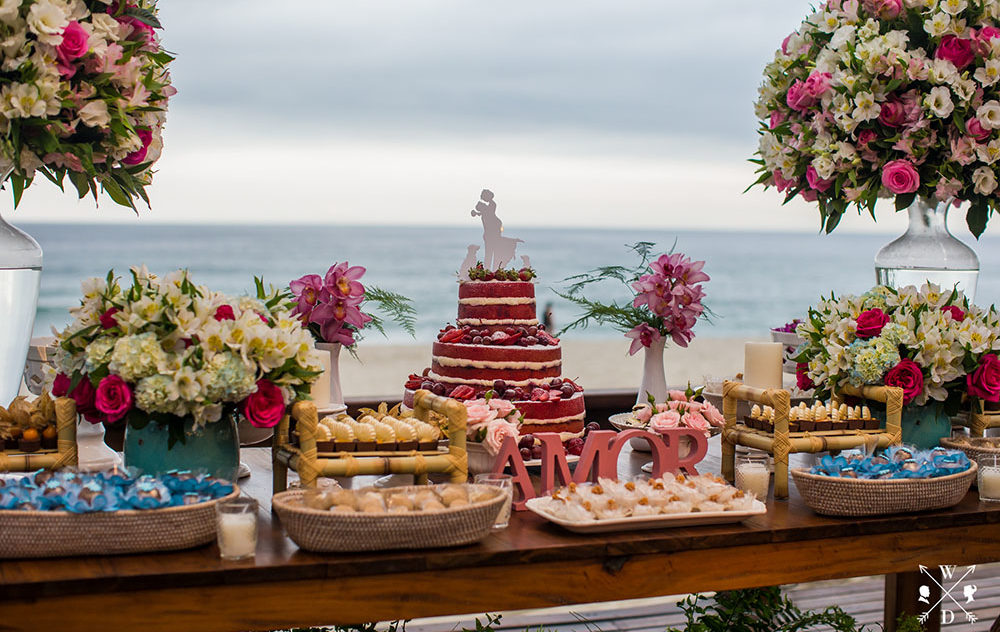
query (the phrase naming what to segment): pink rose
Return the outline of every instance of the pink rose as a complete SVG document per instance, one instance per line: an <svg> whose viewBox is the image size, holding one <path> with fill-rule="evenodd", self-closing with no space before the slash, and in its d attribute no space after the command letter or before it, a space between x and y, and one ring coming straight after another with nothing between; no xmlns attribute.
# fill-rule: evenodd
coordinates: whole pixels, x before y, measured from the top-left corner
<svg viewBox="0 0 1000 632"><path fill-rule="evenodd" d="M770 129L774 129L782 123L787 119L787 115L780 111L775 111L770 114L769 121L769 125Z"/></svg>
<svg viewBox="0 0 1000 632"><path fill-rule="evenodd" d="M62 373L58 373L54 379L51 389L51 394L56 397L62 397L68 394L71 382L70 378L66 375Z"/></svg>
<svg viewBox="0 0 1000 632"><path fill-rule="evenodd" d="M276 426L283 417L285 410L284 397L280 387L265 379L257 381L257 390L246 398L241 404L242 414L253 426L261 428L268 428Z"/></svg>
<svg viewBox="0 0 1000 632"><path fill-rule="evenodd" d="M701 413L710 424L714 426L720 427L725 425L725 419L723 414L712 404L706 401L703 405Z"/></svg>
<svg viewBox="0 0 1000 632"><path fill-rule="evenodd" d="M136 132L142 144L141 148L129 154L122 159L122 163L128 165L135 165L140 164L145 160L153 137L152 130L148 128L139 128Z"/></svg>
<svg viewBox="0 0 1000 632"><path fill-rule="evenodd" d="M655 405L656 412L664 412L669 410L676 409L676 402L668 400L667 402L660 402Z"/></svg>
<svg viewBox="0 0 1000 632"><path fill-rule="evenodd" d="M820 178L815 168L811 165L809 165L806 170L806 179L810 187L816 191L825 192L833 184L834 180L832 179L824 179Z"/></svg>
<svg viewBox="0 0 1000 632"><path fill-rule="evenodd" d="M804 112L816 101L809 93L804 82L798 80L790 87L786 96L786 104L792 109L799 112Z"/></svg>
<svg viewBox="0 0 1000 632"><path fill-rule="evenodd" d="M646 404L638 408L633 410L632 415L635 419L643 423L648 423L653 413L652 407Z"/></svg>
<svg viewBox="0 0 1000 632"><path fill-rule="evenodd" d="M858 338L865 339L871 338L879 335L884 327L890 320L888 316L879 308L874 308L860 313L857 320L856 334Z"/></svg>
<svg viewBox="0 0 1000 632"><path fill-rule="evenodd" d="M658 433L662 433L668 430L680 427L681 415L676 411L666 411L653 416L650 421L650 429Z"/></svg>
<svg viewBox="0 0 1000 632"><path fill-rule="evenodd" d="M985 354L981 359L975 371L966 375L968 394L974 397L978 397L991 402L1000 402L1000 361L996 354Z"/></svg>
<svg viewBox="0 0 1000 632"><path fill-rule="evenodd" d="M894 19L899 16L903 9L902 0L864 0L864 6L867 11L880 19Z"/></svg>
<svg viewBox="0 0 1000 632"><path fill-rule="evenodd" d="M706 436L710 435L711 424L700 414L692 412L688 412L682 416L681 421L682 426L703 432Z"/></svg>
<svg viewBox="0 0 1000 632"><path fill-rule="evenodd" d="M796 181L792 179L785 179L780 170L775 170L772 176L774 187L775 185L779 192L783 192L794 187Z"/></svg>
<svg viewBox="0 0 1000 632"><path fill-rule="evenodd" d="M215 321L235 320L235 315L232 306L224 304L218 307L215 312L213 317Z"/></svg>
<svg viewBox="0 0 1000 632"><path fill-rule="evenodd" d="M806 93L814 99L818 99L829 89L832 76L830 73L825 73L813 71L806 80L804 87Z"/></svg>
<svg viewBox="0 0 1000 632"><path fill-rule="evenodd" d="M898 101L888 101L882 104L879 116L879 121L884 125L891 128L898 128L904 123L906 118L903 104Z"/></svg>
<svg viewBox="0 0 1000 632"><path fill-rule="evenodd" d="M488 404L490 408L496 411L498 417L505 418L515 410L515 406L508 400L494 397L490 399Z"/></svg>
<svg viewBox="0 0 1000 632"><path fill-rule="evenodd" d="M976 35L976 38L981 41L988 41L995 38L1000 37L1000 28L992 26L983 26Z"/></svg>
<svg viewBox="0 0 1000 632"><path fill-rule="evenodd" d="M883 168L881 180L883 185L893 193L898 194L912 193L917 191L920 185L920 177L913 165L909 161L902 159L887 162Z"/></svg>
<svg viewBox="0 0 1000 632"><path fill-rule="evenodd" d="M66 62L75 60L87 53L89 46L88 42L89 38L89 33L75 20L68 23L63 32L63 41L57 48L56 53L59 60Z"/></svg>
<svg viewBox="0 0 1000 632"><path fill-rule="evenodd" d="M941 41L933 56L937 59L944 59L952 62L958 70L962 70L974 60L975 56L973 49L971 40L963 39L951 34L942 37Z"/></svg>
<svg viewBox="0 0 1000 632"><path fill-rule="evenodd" d="M990 137L991 130L984 127L977 117L972 117L966 121L966 129L969 135L980 143Z"/></svg>
<svg viewBox="0 0 1000 632"><path fill-rule="evenodd" d="M908 404L922 392L924 379L921 368L913 360L903 358L896 366L889 370L884 379L884 385L889 386L902 388L904 393L904 404Z"/></svg>
<svg viewBox="0 0 1000 632"><path fill-rule="evenodd" d="M509 436L517 440L519 436L517 428L514 424L502 419L494 419L488 423L484 440L485 447L489 453L494 455L498 454L505 438Z"/></svg>
<svg viewBox="0 0 1000 632"><path fill-rule="evenodd" d="M964 320L966 315L964 311L960 308L956 306L952 305L947 305L949 306L941 307L942 311L947 312L955 322L960 322Z"/></svg>
<svg viewBox="0 0 1000 632"><path fill-rule="evenodd" d="M876 138L876 133L872 130L867 129L860 131L857 135L857 143L859 148L863 148L869 143Z"/></svg>
<svg viewBox="0 0 1000 632"><path fill-rule="evenodd" d="M497 418L497 411L492 408L486 403L482 403L466 402L467 418L467 428L471 429L489 423Z"/></svg>
<svg viewBox="0 0 1000 632"><path fill-rule="evenodd" d="M102 329L106 330L114 327L118 324L114 316L121 311L119 308L113 307L103 313L99 318Z"/></svg>
<svg viewBox="0 0 1000 632"><path fill-rule="evenodd" d="M96 390L95 401L95 408L106 415L107 422L112 423L116 422L125 416L131 408L133 399L131 390L127 383L120 377L116 375L108 375L101 380Z"/></svg>
<svg viewBox="0 0 1000 632"><path fill-rule="evenodd" d="M684 391L678 390L669 390L667 395L670 400L681 401L687 402L687 397Z"/></svg>

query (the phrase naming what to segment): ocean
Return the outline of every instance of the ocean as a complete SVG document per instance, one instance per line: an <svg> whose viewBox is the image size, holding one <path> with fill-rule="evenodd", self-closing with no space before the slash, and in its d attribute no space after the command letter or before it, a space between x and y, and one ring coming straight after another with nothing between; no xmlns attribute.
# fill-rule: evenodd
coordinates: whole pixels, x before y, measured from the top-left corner
<svg viewBox="0 0 1000 632"><path fill-rule="evenodd" d="M411 297L417 310L417 342L430 342L439 328L456 317L458 291L453 280L469 245L482 243L480 227L252 226L244 225L135 225L21 224L44 249L44 266L34 335L49 335L51 327L62 327L70 321L67 309L79 302L81 279L105 275L110 268L127 278L129 266L145 263L156 274L186 267L197 283L228 293L253 293L253 276L262 276L266 283L282 285L307 273L324 274L330 265L343 260L368 268L362 282ZM874 282L873 258L877 250L892 238L887 235L766 233L699 231L533 228L507 227L506 235L522 238L517 255L527 255L539 275L536 291L539 310L551 302L556 330L573 320L577 309L554 294L565 278L605 265L632 265L636 261L625 245L647 240L707 262L706 303L715 315L710 322L700 322L695 329L696 336L766 338L769 329L801 316L822 294L866 291ZM982 261L977 303L996 303L1000 295L1000 237L985 236L973 245ZM386 339L376 332L367 332L364 344L405 344L414 340L391 326ZM628 289L611 281L595 287L592 298L626 300ZM567 332L568 337L613 337L622 335L609 327Z"/></svg>

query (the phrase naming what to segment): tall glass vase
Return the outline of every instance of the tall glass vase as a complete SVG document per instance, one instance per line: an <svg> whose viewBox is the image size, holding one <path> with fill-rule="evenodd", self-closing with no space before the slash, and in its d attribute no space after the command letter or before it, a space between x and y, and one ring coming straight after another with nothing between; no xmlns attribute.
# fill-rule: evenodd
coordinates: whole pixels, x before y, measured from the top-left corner
<svg viewBox="0 0 1000 632"><path fill-rule="evenodd" d="M974 301L979 273L979 259L973 250L950 233L947 226L948 203L941 203L935 206L919 198L908 208L909 224L907 231L900 237L880 249L875 258L876 282L895 288L910 285L920 286L929 281L938 285L944 290L949 290L956 285L963 291L970 301Z"/></svg>
<svg viewBox="0 0 1000 632"><path fill-rule="evenodd" d="M662 338L651 342L650 347L644 347L644 362L642 382L637 396L636 404L648 402L648 397L652 396L656 402L664 402L667 398L667 387L664 369L664 356L665 340Z"/></svg>
<svg viewBox="0 0 1000 632"><path fill-rule="evenodd" d="M10 225L0 216L0 405L6 406L17 396L24 370L37 305L42 264L42 251L36 241L22 231Z"/></svg>

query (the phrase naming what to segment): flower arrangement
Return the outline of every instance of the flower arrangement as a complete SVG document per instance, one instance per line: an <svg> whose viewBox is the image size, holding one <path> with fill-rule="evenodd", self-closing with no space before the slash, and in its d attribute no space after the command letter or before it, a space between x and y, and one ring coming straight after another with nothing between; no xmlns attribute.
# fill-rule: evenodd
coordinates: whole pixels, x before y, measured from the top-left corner
<svg viewBox="0 0 1000 632"><path fill-rule="evenodd" d="M11 0L0 3L0 64L4 77L0 87L0 182L10 179L15 207L38 171L61 188L67 175L81 198L91 193L97 200L98 184L116 203L136 209L135 198L150 203L144 189L151 181L153 163L158 159L162 146L162 130L169 97L175 94L166 65L174 58L163 50L155 30L159 28L155 0Z"/></svg>
<svg viewBox="0 0 1000 632"><path fill-rule="evenodd" d="M724 417L711 403L699 400L702 389L694 390L690 386L684 391L670 390L666 402L658 402L650 395L648 403L640 404L633 408L632 417L638 423L654 432L661 434L668 430L676 428L689 428L702 431L706 437L710 436L713 428L720 428L725 425Z"/></svg>
<svg viewBox="0 0 1000 632"><path fill-rule="evenodd" d="M143 427L150 421L170 424L170 445L183 438L181 417L192 416L197 426L218 421L225 410L238 408L253 425L260 427L276 426L290 402L308 398L311 383L321 372L321 363L309 334L285 307L281 293L265 294L261 280L257 280L257 298L227 296L193 284L186 270L178 270L158 279L143 267L131 269L132 286L124 290L111 270L105 279L93 278L83 282L82 304L70 311L75 320L57 335L56 369L51 390L55 396L70 395L76 402L78 411L89 421L114 423L124 418L134 427Z"/></svg>
<svg viewBox="0 0 1000 632"><path fill-rule="evenodd" d="M360 266L351 266L345 261L331 266L323 278L315 274L308 274L290 282L289 288L296 303L291 313L297 316L319 342L340 343L349 348L353 348L365 327L371 325L385 336L384 321L376 315L364 312L361 308L366 301L373 302L411 336L415 335L415 311L408 297L369 286L368 289L359 281L367 269Z"/></svg>
<svg viewBox="0 0 1000 632"><path fill-rule="evenodd" d="M840 384L897 386L904 390L904 404L924 405L930 403L941 404L949 415L958 411L964 395L995 402L1000 400L1000 360L995 352L1000 349L1000 316L994 306L984 309L970 303L960 291L943 292L935 284L925 284L918 290L914 285L896 289L879 285L859 296L830 297L809 310L808 318L797 329L806 342L798 349L798 387L805 389L815 387L818 398L825 399Z"/></svg>
<svg viewBox="0 0 1000 632"><path fill-rule="evenodd" d="M766 69L754 112L761 121L757 184L776 187L788 201L797 196L817 202L825 231L833 231L849 204L874 216L877 198L894 198L897 211L909 206L917 199L970 202L966 215L969 228L977 237L984 231L989 215L1000 207L997 173L1000 145L1000 4L995 0L827 0L785 40Z"/></svg>
<svg viewBox="0 0 1000 632"><path fill-rule="evenodd" d="M628 247L641 258L637 267L607 266L565 279L571 283L567 291L558 295L584 309L583 314L564 328L560 333L595 322L599 324L609 324L624 332L626 337L632 339L629 354L635 354L641 347L648 347L668 335L680 347L686 347L694 337L693 328L699 318L707 314L702 301L705 294L701 284L711 278L702 271L705 261L694 261L680 253L666 253L652 259L652 250L656 244L649 242L639 242ZM584 297L583 290L592 285L609 279L618 281L636 292L630 304L608 303Z"/></svg>
<svg viewBox="0 0 1000 632"><path fill-rule="evenodd" d="M504 440L508 435L519 440L519 429L523 416L510 401L494 396L491 392L487 392L485 397L463 401L467 412L467 439L472 442L481 443L491 455L497 455Z"/></svg>

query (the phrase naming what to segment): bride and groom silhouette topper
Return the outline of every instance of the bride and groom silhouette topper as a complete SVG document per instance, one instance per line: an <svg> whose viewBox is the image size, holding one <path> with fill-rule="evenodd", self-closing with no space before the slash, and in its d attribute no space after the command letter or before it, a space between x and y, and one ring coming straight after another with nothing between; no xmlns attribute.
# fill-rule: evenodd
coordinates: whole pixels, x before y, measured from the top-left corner
<svg viewBox="0 0 1000 632"><path fill-rule="evenodd" d="M480 217L483 225L483 238L485 247L482 259L485 270L495 270L505 268L510 261L514 259L518 243L524 243L521 239L507 237L503 236L503 225L496 213L497 206L492 191L485 189L481 193L481 198L470 214L474 217ZM476 265L479 246L475 245L469 245L466 257L459 269L458 274L460 280L469 280L468 270ZM530 259L526 256L521 256L524 267L530 267Z"/></svg>

